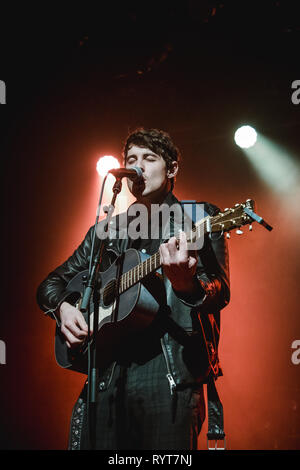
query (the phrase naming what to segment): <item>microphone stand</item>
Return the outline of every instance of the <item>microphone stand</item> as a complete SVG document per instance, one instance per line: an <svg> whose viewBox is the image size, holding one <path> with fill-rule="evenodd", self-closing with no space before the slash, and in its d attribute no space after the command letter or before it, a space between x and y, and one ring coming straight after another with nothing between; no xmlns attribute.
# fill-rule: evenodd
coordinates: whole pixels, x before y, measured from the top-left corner
<svg viewBox="0 0 300 470"><path fill-rule="evenodd" d="M96 256L93 258L97 221L98 221L103 191L107 176L106 174L102 187L96 222L94 228L88 277L86 281L80 309L85 314L88 310L88 385L87 408L88 431L90 448L94 449L96 442L96 425L97 391L98 372L97 369L97 338L99 318L100 294L100 281L98 273L102 260L104 245L104 236L101 237L100 245ZM104 229L107 234L109 225L115 206L116 199L122 188L121 177L116 177L113 189L113 196L110 205L106 208L106 215ZM91 340L90 327L90 303L93 292L93 311L94 315L93 322L93 332Z"/></svg>

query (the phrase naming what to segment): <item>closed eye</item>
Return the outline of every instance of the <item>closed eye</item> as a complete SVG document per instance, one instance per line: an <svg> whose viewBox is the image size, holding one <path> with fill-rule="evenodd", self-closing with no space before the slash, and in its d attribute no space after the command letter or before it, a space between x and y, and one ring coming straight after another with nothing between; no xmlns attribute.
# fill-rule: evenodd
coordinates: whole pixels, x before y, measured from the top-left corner
<svg viewBox="0 0 300 470"><path fill-rule="evenodd" d="M127 162L128 163L132 163L137 159L134 157L128 157Z"/></svg>
<svg viewBox="0 0 300 470"><path fill-rule="evenodd" d="M144 154L142 158L144 159L142 160L146 160L152 162L153 162L157 161L159 157L157 155L153 154ZM126 163L129 164L133 164L137 159L138 158L134 155L131 155L127 157Z"/></svg>

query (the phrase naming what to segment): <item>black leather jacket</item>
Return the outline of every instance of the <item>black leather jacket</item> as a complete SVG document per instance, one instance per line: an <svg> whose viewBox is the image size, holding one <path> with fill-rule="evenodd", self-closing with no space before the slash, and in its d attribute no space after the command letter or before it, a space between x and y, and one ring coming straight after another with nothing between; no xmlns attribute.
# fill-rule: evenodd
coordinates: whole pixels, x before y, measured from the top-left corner
<svg viewBox="0 0 300 470"><path fill-rule="evenodd" d="M165 358L167 375L169 382L171 393L178 387L184 387L190 384L205 382L209 373L213 373L215 377L221 374L217 353L220 327L220 312L229 302L230 297L229 280L228 253L226 240L222 234L217 234L217 238L213 239L206 235L204 245L198 252L197 278L198 292L194 298L184 298L174 291L171 284L167 278L163 276L167 302L162 310L161 321L156 322L134 346L135 353L129 359L137 361L150 359L159 341L161 347L158 353L162 352ZM57 319L55 313L64 300L71 302L70 295L66 290L66 285L78 272L88 269L93 227L91 227L82 242L74 252L64 263L48 274L46 278L39 286L37 292L37 301L41 309L47 314ZM111 237L104 241L105 245L101 270L106 270L116 255L126 251L128 244L128 238ZM106 389L110 382L114 363L105 371L101 371L100 378L100 389ZM217 207L203 202L207 215L215 215L218 211ZM173 194L169 193L165 202L170 205L178 201ZM145 344L151 345L149 349L139 350ZM96 244L100 243L97 237Z"/></svg>

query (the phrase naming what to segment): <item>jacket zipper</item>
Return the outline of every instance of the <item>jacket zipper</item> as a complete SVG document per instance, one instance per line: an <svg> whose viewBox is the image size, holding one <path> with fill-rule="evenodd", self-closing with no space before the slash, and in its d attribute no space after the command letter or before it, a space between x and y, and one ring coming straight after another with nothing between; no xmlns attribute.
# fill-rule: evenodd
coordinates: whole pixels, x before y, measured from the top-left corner
<svg viewBox="0 0 300 470"><path fill-rule="evenodd" d="M170 389L171 396L173 396L175 391L176 391L176 383L173 376L171 372L169 360L167 353L166 348L164 341L164 338L161 338L161 341L162 349L166 364L167 368L167 372L166 376L168 380Z"/></svg>

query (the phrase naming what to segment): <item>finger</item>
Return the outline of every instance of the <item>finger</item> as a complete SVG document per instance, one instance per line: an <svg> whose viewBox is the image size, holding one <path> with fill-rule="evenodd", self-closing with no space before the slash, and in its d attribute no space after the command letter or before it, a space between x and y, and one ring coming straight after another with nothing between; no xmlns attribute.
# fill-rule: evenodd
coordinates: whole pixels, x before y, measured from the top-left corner
<svg viewBox="0 0 300 470"><path fill-rule="evenodd" d="M179 243L176 238L177 237L173 237L168 241L167 246L169 253L169 254L173 259L176 258L178 250L179 250Z"/></svg>
<svg viewBox="0 0 300 470"><path fill-rule="evenodd" d="M170 263L170 260L169 251L166 243L165 243L160 246L160 251L161 261L162 265L166 265Z"/></svg>
<svg viewBox="0 0 300 470"><path fill-rule="evenodd" d="M191 256L189 256L188 259L188 268L191 269L197 266L197 259Z"/></svg>
<svg viewBox="0 0 300 470"><path fill-rule="evenodd" d="M81 338L86 336L87 334L88 333L84 331L77 327L76 323L74 322L77 320L72 320L74 319L67 321L64 325L66 329L70 331L74 337L75 336L77 338Z"/></svg>
<svg viewBox="0 0 300 470"><path fill-rule="evenodd" d="M65 337L66 343L70 345L70 347L73 347L82 343L84 341L81 339L79 339L72 334L67 328L63 327L62 326L61 331Z"/></svg>
<svg viewBox="0 0 300 470"><path fill-rule="evenodd" d="M86 332L88 331L88 326L81 312L80 311L76 318L77 323L80 329Z"/></svg>
<svg viewBox="0 0 300 470"><path fill-rule="evenodd" d="M184 263L183 264L188 262L188 258L187 241L186 234L182 231L181 230L179 237L179 241L178 260L180 264Z"/></svg>
<svg viewBox="0 0 300 470"><path fill-rule="evenodd" d="M188 250L188 262L190 267L191 267L198 264L198 254L196 250Z"/></svg>

